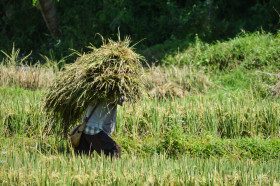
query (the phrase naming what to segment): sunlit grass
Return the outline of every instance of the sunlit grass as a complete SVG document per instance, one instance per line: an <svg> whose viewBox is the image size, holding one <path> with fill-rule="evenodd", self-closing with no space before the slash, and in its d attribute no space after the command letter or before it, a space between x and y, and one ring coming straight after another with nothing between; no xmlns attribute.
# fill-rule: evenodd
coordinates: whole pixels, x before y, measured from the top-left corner
<svg viewBox="0 0 280 186"><path fill-rule="evenodd" d="M143 100L135 104L125 103L123 107L118 108L116 131L113 136L123 148L123 152L130 153L134 153L141 156L151 154L165 153L169 156L175 156L185 154L198 155L204 157L214 156L218 157L222 156L243 158L248 157L255 159L259 159L280 158L280 152L279 145L280 117L279 112L280 106L278 98L268 99L257 98L246 92L227 93L223 93L206 95L195 95L182 98L162 100L158 99ZM62 138L60 123L54 122L42 109L41 105L42 91L29 91L21 89L1 88L0 117L1 136L11 137L14 136L20 136L33 137L42 139L50 135L58 139Z"/></svg>
<svg viewBox="0 0 280 186"><path fill-rule="evenodd" d="M60 141L60 145L54 145L53 142L46 142L49 140L44 139L45 147L50 150L43 149L40 140L21 138L14 138L10 139L0 139L0 153L0 184L9 185L19 184L23 185L27 184L38 185L52 185L56 184L61 185L78 184L105 185L146 185L153 184L168 185L172 184L179 185L183 184L214 185L237 185L275 185L279 184L280 168L280 163L279 159L273 160L255 160L247 159L239 160L236 158L206 158L190 157L186 155L182 155L175 158L169 158L163 154L144 157L139 157L132 154L123 154L122 159L115 159L111 160L95 155L94 157L80 156L71 156L67 153L58 149L57 147L67 145Z"/></svg>
<svg viewBox="0 0 280 186"><path fill-rule="evenodd" d="M25 89L29 89L33 90L45 88L51 85L52 82L56 75L56 73L57 72L53 71L53 68L49 68L38 65L28 66L22 66L8 65L8 66L0 64L0 86L3 87L21 87Z"/></svg>
<svg viewBox="0 0 280 186"><path fill-rule="evenodd" d="M47 87L51 85L56 74L60 72L57 64L50 61L45 66L24 67L19 67L13 62L0 64L0 185L181 185L280 185L280 99L277 94L279 78L276 60L271 61L270 54L277 54L268 39L267 43L259 42L273 37L269 35L260 37L256 34L246 38L237 38L226 43L218 43L212 46L205 45L199 42L184 53L167 57L176 64L190 64L186 66L176 66L154 67L145 70L146 87L152 96L148 98L142 98L136 103L126 102L123 107L118 106L117 125L112 138L118 142L122 148L122 159L109 159L96 155L92 157L74 155L67 140L63 136L61 123L52 119L42 108L42 101ZM6 62L17 59L18 51L7 56ZM269 48L268 52L263 52L264 45L256 48L254 43L263 44ZM239 46L246 46L250 39L257 39L244 50ZM214 68L208 68L214 62ZM241 49L235 51L237 45ZM244 64L239 62L244 58ZM254 56L249 52L254 51ZM78 124L73 122L72 126Z"/></svg>
<svg viewBox="0 0 280 186"><path fill-rule="evenodd" d="M199 95L189 96L172 100L145 99L135 104L125 103L123 107L119 107L117 121L117 132L120 134L146 135L148 134L159 135L163 134L171 128L176 126L182 128L184 133L194 135L211 134L226 138L250 136L279 137L280 123L280 107L279 98L263 99L255 97L248 92L224 93L212 95ZM0 91L0 117L1 121L0 126L5 134L26 134L31 136L40 134L50 126L51 132L56 135L60 135L59 127L59 123L54 124L42 109L42 91L29 91L18 89L1 88Z"/></svg>

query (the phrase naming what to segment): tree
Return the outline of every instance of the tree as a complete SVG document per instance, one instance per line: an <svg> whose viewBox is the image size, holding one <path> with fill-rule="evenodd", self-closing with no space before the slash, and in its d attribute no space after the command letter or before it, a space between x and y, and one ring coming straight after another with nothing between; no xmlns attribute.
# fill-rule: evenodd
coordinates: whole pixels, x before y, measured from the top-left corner
<svg viewBox="0 0 280 186"><path fill-rule="evenodd" d="M60 33L58 24L58 20L56 14L56 12L54 6L52 2L52 0L38 0L41 13L48 28L48 29L53 37L55 38L59 38L61 34Z"/></svg>

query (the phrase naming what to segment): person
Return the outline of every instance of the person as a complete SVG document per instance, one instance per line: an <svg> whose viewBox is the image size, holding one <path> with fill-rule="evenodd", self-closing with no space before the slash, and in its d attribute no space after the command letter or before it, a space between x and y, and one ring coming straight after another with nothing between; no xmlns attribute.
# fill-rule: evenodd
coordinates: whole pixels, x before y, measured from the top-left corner
<svg viewBox="0 0 280 186"><path fill-rule="evenodd" d="M85 118L91 116L88 121L84 130L81 137L79 146L74 149L77 154L86 154L90 155L95 151L99 154L104 153L108 157L109 155L112 159L114 157L121 158L121 147L110 137L114 131L116 125L117 107L118 103L121 107L124 101L124 96L121 96L117 103L104 100L95 105L89 105L85 114L82 120L84 122Z"/></svg>

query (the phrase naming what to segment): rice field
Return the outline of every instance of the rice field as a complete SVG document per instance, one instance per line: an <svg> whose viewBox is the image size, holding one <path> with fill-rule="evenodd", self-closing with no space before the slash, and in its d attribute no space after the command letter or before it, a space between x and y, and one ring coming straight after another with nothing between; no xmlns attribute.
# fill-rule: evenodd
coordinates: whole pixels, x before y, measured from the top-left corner
<svg viewBox="0 0 280 186"><path fill-rule="evenodd" d="M17 137L12 140L1 139L0 148L2 152L0 155L0 184L3 185L280 185L280 159L264 160L258 160L230 158L230 159L222 157L218 158L209 158L191 157L187 155L183 155L171 158L162 153L140 158L132 153L124 153L121 160L115 159L111 160L107 159L103 156L77 156L66 153L51 143L45 145L52 149L46 151L39 142L34 139L29 139L22 137ZM62 142L61 146L67 145Z"/></svg>
<svg viewBox="0 0 280 186"><path fill-rule="evenodd" d="M253 96L248 92L218 92L214 94L197 94L174 99L145 99L135 104L127 103L118 108L117 127L113 137L122 147L122 160L108 159L102 156L82 157L74 155L69 146L68 141L61 137L60 123L55 123L42 109L42 102L43 90L34 91L15 88L1 87L0 92L0 126L1 130L0 145L0 185L7 185L280 185L280 141L279 137L280 121L279 111L280 107L279 98L263 99Z"/></svg>
<svg viewBox="0 0 280 186"><path fill-rule="evenodd" d="M95 155L91 157L75 155L69 145L68 141L64 138L60 121L54 121L42 108L46 88L58 72L47 68L40 71L24 71L11 67L11 70L1 65L0 74L0 185L280 185L280 98L275 96L262 97L257 91L258 85L256 79L248 79L253 73L243 77L238 74L229 74L229 78L213 76L189 67L180 68L176 67L153 67L145 72L145 77L150 83L148 87L152 96L144 98L133 104L129 102L118 108L117 123L116 130L112 137L122 146L122 158L110 160L102 156ZM45 80L50 75L50 81Z"/></svg>
<svg viewBox="0 0 280 186"><path fill-rule="evenodd" d="M241 136L245 136L254 137L261 136L265 138L280 137L280 107L279 98L264 99L252 96L250 93L241 91L229 93L224 92L216 94L185 96L184 98L172 99L144 99L135 104L125 103L123 107L119 107L117 120L118 124L116 131L120 135L124 135L128 134L140 136L150 134L156 136L162 135L173 127L181 127L183 132L187 134L194 135L212 134L224 138L237 138ZM4 135L25 134L32 136L50 135L48 134L60 135L59 130L61 124L55 122L43 111L42 107L43 91L31 91L18 88L0 88L0 95L1 101L0 107L1 131Z"/></svg>

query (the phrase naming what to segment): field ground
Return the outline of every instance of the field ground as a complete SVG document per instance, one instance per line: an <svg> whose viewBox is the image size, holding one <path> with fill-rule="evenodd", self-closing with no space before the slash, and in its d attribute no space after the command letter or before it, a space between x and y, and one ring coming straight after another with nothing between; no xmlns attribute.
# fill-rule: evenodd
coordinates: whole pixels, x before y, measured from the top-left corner
<svg viewBox="0 0 280 186"><path fill-rule="evenodd" d="M125 103L123 107L118 107L117 123L116 130L112 137L122 146L122 159L107 159L102 156L87 157L74 155L67 141L62 134L60 121L54 121L51 116L42 109L44 94L48 86L59 72L58 68L52 66L55 62L23 70L14 65L0 64L0 185L134 185L280 185L280 104L279 35L264 34L256 33L235 38L227 42L218 42L212 45L202 43L198 40L193 46L185 51L174 56L167 56L165 60L165 66L155 67L146 70L145 78L148 82L146 86L152 96L144 98L135 104ZM17 55L12 57L17 60Z"/></svg>
<svg viewBox="0 0 280 186"><path fill-rule="evenodd" d="M0 138L0 183L4 185L30 184L45 185L97 184L120 185L152 184L167 185L173 184L206 185L280 185L280 166L279 111L279 99L262 99L250 96L250 93L238 92L228 92L205 95L196 95L169 100L144 100L140 103L135 105L127 104L119 108L116 132L113 137L122 147L123 155L121 160L109 160L103 157L90 157L68 156L72 153L67 141L59 136L59 122L55 127L52 120L41 111L41 103L42 91L33 91L16 88L1 88L1 136L7 136Z"/></svg>

